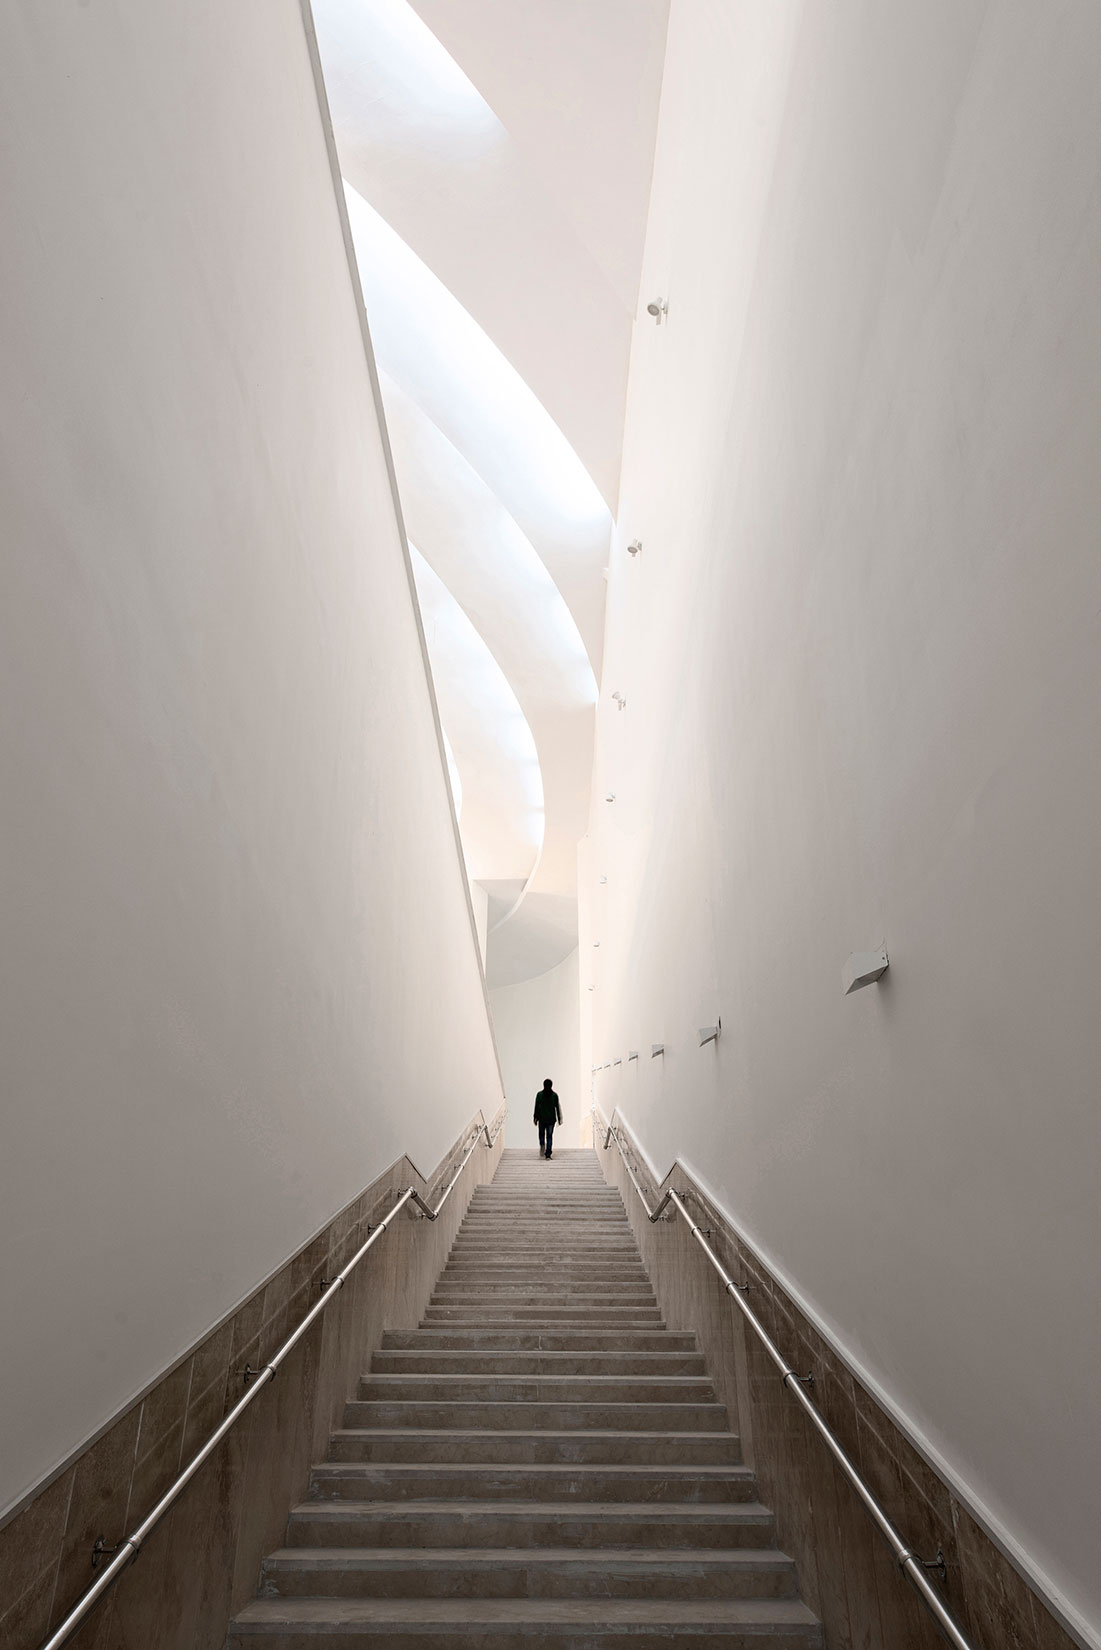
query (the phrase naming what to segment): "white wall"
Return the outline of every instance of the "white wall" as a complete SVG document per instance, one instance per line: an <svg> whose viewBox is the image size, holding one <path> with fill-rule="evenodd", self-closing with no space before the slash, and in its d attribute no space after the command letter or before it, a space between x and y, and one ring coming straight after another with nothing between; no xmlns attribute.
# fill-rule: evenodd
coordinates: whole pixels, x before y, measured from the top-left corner
<svg viewBox="0 0 1101 1650"><path fill-rule="evenodd" d="M674 0L642 299L668 296L668 326L636 326L619 535L613 563L592 834L585 859L581 953L594 959L593 1064L664 1040L666 1057L599 1074L596 1091L605 1110L620 1102L660 1169L686 1157L1036 1577L1079 1622L1101 1623L1096 1511L1099 1201L1099 940L1101 503L1101 162L1096 99L1101 13L1086 4L753 4L746 0ZM843 999L839 979L847 953L886 940L893 964L882 986ZM722 1015L721 1043L699 1050L694 1030ZM626 713L607 708L611 687L628 696Z"/></svg>
<svg viewBox="0 0 1101 1650"><path fill-rule="evenodd" d="M490 994L493 1021L509 1105L506 1142L509 1147L537 1147L538 1137L532 1122L533 1098L547 1076L552 1078L562 1112L560 1144L573 1147L578 1143L582 1104L579 1080L578 952L576 947L559 965L543 974L516 985L493 989Z"/></svg>
<svg viewBox="0 0 1101 1650"><path fill-rule="evenodd" d="M401 1152L430 1168L477 1107L494 1108L500 1089L440 753L301 15L296 0L197 0L183 8L103 0L95 6L13 6L0 15L0 159L6 228L0 247L4 376L0 397L0 931L0 1039L5 1051L0 1206L3 1449L0 1512L99 1427Z"/></svg>

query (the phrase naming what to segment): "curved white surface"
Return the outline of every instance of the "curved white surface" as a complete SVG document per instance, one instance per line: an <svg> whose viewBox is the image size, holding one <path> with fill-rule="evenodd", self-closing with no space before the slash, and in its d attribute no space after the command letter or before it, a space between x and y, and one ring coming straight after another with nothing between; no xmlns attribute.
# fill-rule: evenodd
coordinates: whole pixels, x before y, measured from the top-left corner
<svg viewBox="0 0 1101 1650"><path fill-rule="evenodd" d="M574 124L573 149L589 149L589 173L602 173L584 139L591 111L611 101L632 101L628 86L613 100L614 80L574 123L560 103L555 120L544 105L540 120L529 115L521 144L405 0L315 0L314 6L344 173L487 330L552 415L595 476L606 499L615 503L634 296L626 298L601 261L609 243L627 242L612 264L632 266L637 291L640 235L624 234L620 216L601 199L603 238L586 239L566 206L569 189L548 189L548 170L533 139L533 125L540 124L554 147L562 148ZM640 105L657 111L652 65ZM532 73L522 56L511 57L519 89ZM653 130L641 169L647 189ZM619 32L628 40L641 30L624 27Z"/></svg>
<svg viewBox="0 0 1101 1650"><path fill-rule="evenodd" d="M489 649L447 589L414 546L410 545L416 586L431 661L438 706L463 798L462 835L468 873L475 880L491 876L529 877L539 858L544 828L543 784L535 743L519 703Z"/></svg>
<svg viewBox="0 0 1101 1650"><path fill-rule="evenodd" d="M599 661L602 638L603 588L599 575L607 557L611 520L607 506L574 450L535 395L486 333L373 208L346 182L349 216L379 367L415 401L493 490L539 553L570 607L594 665Z"/></svg>

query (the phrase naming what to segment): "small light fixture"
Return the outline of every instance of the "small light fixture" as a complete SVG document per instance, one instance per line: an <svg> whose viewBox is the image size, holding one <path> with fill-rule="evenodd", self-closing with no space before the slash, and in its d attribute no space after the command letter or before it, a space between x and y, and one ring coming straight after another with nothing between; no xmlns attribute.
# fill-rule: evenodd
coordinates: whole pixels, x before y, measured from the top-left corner
<svg viewBox="0 0 1101 1650"><path fill-rule="evenodd" d="M668 305L666 300L659 296L656 300L647 304L646 308L649 315L654 318L656 324L660 326L664 317L668 315Z"/></svg>
<svg viewBox="0 0 1101 1650"><path fill-rule="evenodd" d="M622 1058L618 1058L613 1061L613 1065L617 1066L622 1064Z"/></svg>
<svg viewBox="0 0 1101 1650"><path fill-rule="evenodd" d="M639 1057L639 1052L635 1050L633 1051L629 1051L628 1056L628 1061L637 1061Z"/></svg>
<svg viewBox="0 0 1101 1650"><path fill-rule="evenodd" d="M616 799L616 793L610 792L605 795L605 801L609 803L614 803Z"/></svg>
<svg viewBox="0 0 1101 1650"><path fill-rule="evenodd" d="M721 1026L717 1024L712 1026L707 1026L699 1028L697 1033L699 1046L703 1046L718 1039L720 1034Z"/></svg>
<svg viewBox="0 0 1101 1650"><path fill-rule="evenodd" d="M594 991L595 988L593 984L587 985L587 990L590 992Z"/></svg>
<svg viewBox="0 0 1101 1650"><path fill-rule="evenodd" d="M606 875L602 874L599 877L599 881L600 885L606 885L608 880Z"/></svg>
<svg viewBox="0 0 1101 1650"><path fill-rule="evenodd" d="M849 994L879 980L889 967L889 960L885 947L881 946L878 950L870 952L860 952L851 954L844 965L842 978L843 994Z"/></svg>
<svg viewBox="0 0 1101 1650"><path fill-rule="evenodd" d="M611 696L620 711L625 709L627 701L625 697L620 692L616 691Z"/></svg>
<svg viewBox="0 0 1101 1650"><path fill-rule="evenodd" d="M627 553L633 557L637 557L642 550L642 542L638 539L629 542L627 546Z"/></svg>
<svg viewBox="0 0 1101 1650"><path fill-rule="evenodd" d="M651 1046L651 1058L656 1057L660 1055L664 1056L665 1046L663 1043L658 1043Z"/></svg>
<svg viewBox="0 0 1101 1650"><path fill-rule="evenodd" d="M593 942L593 948L599 948L601 943L598 939L597 941Z"/></svg>

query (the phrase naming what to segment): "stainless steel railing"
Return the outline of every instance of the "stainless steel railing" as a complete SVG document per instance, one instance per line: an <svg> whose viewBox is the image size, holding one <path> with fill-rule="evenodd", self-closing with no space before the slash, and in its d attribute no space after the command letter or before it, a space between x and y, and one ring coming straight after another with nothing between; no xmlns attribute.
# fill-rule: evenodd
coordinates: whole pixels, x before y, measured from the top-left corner
<svg viewBox="0 0 1101 1650"><path fill-rule="evenodd" d="M127 1566L136 1558L147 1538L179 1498L185 1488L277 1372L286 1358L323 1312L370 1249L384 1233L402 1208L411 1203L427 1218L435 1222L479 1143L492 1147L503 1128L508 1108L502 1107L493 1133L484 1121L477 1128L465 1155L434 1209L429 1206L412 1185L406 1189L349 1262L333 1279L329 1280L323 1294L273 1356L259 1371L249 1371L250 1387L182 1471L142 1523L115 1549L112 1559L44 1643L40 1650L60 1650Z"/></svg>
<svg viewBox="0 0 1101 1650"><path fill-rule="evenodd" d="M733 1282L677 1191L669 1187L652 1210L617 1132L615 1117L609 1123L594 1105L591 1113L595 1126L598 1119L604 1132L603 1148L607 1150L614 1139L627 1172L651 1224L657 1222L670 1205L685 1219L693 1236L781 1376L783 1386L799 1404L876 1525L891 1547L900 1569L930 1611L949 1643L959 1650L975 1650L973 1643L962 1631L931 1583L930 1572L943 1572L944 1563L942 1554L931 1560L923 1559L903 1538L839 1442L805 1387L813 1382L813 1376L800 1375L780 1351L744 1296L749 1286ZM621 1120L619 1126L630 1136L630 1128ZM636 1150L640 1149L631 1134Z"/></svg>

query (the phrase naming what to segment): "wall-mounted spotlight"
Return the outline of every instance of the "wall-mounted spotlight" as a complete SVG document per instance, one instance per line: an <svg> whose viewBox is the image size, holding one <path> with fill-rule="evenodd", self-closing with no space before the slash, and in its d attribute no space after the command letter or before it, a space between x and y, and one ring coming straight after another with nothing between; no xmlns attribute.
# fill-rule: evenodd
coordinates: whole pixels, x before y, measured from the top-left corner
<svg viewBox="0 0 1101 1650"><path fill-rule="evenodd" d="M616 799L616 794L613 792L608 792L605 797L605 801L609 803L614 803Z"/></svg>
<svg viewBox="0 0 1101 1650"><path fill-rule="evenodd" d="M625 697L620 692L616 691L611 696L620 711L625 709L627 701Z"/></svg>
<svg viewBox="0 0 1101 1650"><path fill-rule="evenodd" d="M627 551L630 556L637 557L642 550L642 542L638 539L629 542L627 546Z"/></svg>
<svg viewBox="0 0 1101 1650"><path fill-rule="evenodd" d="M659 1043L651 1045L651 1058L664 1054L665 1046L663 1043Z"/></svg>
<svg viewBox="0 0 1101 1650"><path fill-rule="evenodd" d="M843 993L848 994L879 980L889 967L889 960L885 947L881 946L877 951L852 953L844 965L842 976Z"/></svg>
<svg viewBox="0 0 1101 1650"><path fill-rule="evenodd" d="M718 1039L721 1031L721 1020L717 1025L702 1027L698 1029L698 1043L701 1047Z"/></svg>
<svg viewBox="0 0 1101 1650"><path fill-rule="evenodd" d="M622 1064L622 1058L618 1058L613 1061L613 1066L618 1066Z"/></svg>
<svg viewBox="0 0 1101 1650"><path fill-rule="evenodd" d="M596 942L592 942L594 948L599 948L601 943L598 939Z"/></svg>
<svg viewBox="0 0 1101 1650"><path fill-rule="evenodd" d="M668 302L659 296L655 301L650 302L646 307L649 315L655 319L656 324L660 326L664 317L668 314Z"/></svg>
<svg viewBox="0 0 1101 1650"><path fill-rule="evenodd" d="M637 1061L639 1057L639 1052L635 1050L633 1051L629 1051L628 1056L628 1061Z"/></svg>
<svg viewBox="0 0 1101 1650"><path fill-rule="evenodd" d="M599 883L602 885L606 885L608 880L606 875L602 874L599 877Z"/></svg>

